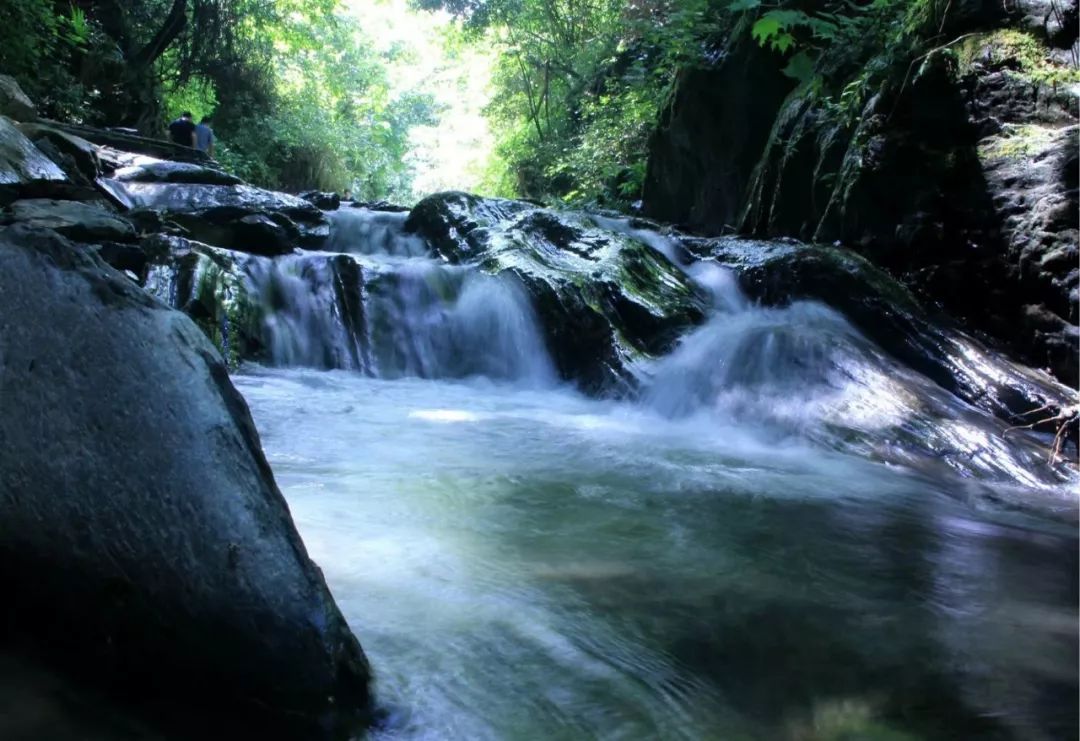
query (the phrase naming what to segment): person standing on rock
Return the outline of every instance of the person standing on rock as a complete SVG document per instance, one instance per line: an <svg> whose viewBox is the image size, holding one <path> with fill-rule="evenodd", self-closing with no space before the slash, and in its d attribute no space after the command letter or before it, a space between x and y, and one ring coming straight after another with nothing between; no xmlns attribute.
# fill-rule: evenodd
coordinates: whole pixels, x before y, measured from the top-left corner
<svg viewBox="0 0 1080 741"><path fill-rule="evenodd" d="M214 151L215 136L210 124L212 120L210 116L203 116L199 124L195 128L195 148L213 158Z"/></svg>
<svg viewBox="0 0 1080 741"><path fill-rule="evenodd" d="M196 147L196 127L193 121L193 117L190 112L186 111L181 114L179 118L170 123L168 128L171 140L175 143L194 148Z"/></svg>

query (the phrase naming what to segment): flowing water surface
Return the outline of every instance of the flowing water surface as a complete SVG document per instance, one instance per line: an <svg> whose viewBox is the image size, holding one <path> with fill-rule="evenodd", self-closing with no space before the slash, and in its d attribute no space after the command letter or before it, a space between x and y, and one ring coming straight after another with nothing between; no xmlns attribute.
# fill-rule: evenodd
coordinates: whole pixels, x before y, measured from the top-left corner
<svg viewBox="0 0 1080 741"><path fill-rule="evenodd" d="M1059 739L1077 736L1077 548L1074 489L1046 466L1044 450L1021 436L1006 440L1004 425L894 362L827 306L802 301L778 310L751 306L722 267L705 261L681 267L713 300L713 316L666 357L640 364L641 393L624 401L592 400L557 382L527 294L513 278L433 261L422 241L401 231L404 217L355 209L335 214L334 253L309 253L281 259L252 258L246 270L253 289L267 298L266 334L275 366L337 366L336 370L248 366L234 380L251 407L271 464L304 539L373 664L382 719L373 736L388 739ZM327 269L344 255L363 268L363 290L350 309L339 300L341 274ZM678 263L678 256L658 234L632 232L623 221L597 219L602 227L633 234ZM1050 518L1027 515L1021 501L1058 514Z"/></svg>
<svg viewBox="0 0 1080 741"><path fill-rule="evenodd" d="M1076 542L1067 528L1033 527L1016 516L980 514L945 485L856 459L697 420L675 421L636 407L585 399L565 389L532 390L480 381L378 380L343 371L252 370L236 379L256 418L269 458L307 545L376 668L379 700L389 711L384 737L481 739L618 738L1065 738L1076 731Z"/></svg>

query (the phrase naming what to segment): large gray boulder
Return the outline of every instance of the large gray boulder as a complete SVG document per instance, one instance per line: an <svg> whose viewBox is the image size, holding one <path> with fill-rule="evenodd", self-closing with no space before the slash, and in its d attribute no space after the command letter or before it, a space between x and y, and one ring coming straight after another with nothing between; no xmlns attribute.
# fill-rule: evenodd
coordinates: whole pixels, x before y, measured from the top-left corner
<svg viewBox="0 0 1080 741"><path fill-rule="evenodd" d="M111 177L99 181L110 189L116 198L136 210L154 210L188 230L191 238L217 247L266 255L288 253L295 246L318 247L330 236L329 224L323 212L308 202L297 197L241 184L172 183L168 182L125 182Z"/></svg>
<svg viewBox="0 0 1080 741"><path fill-rule="evenodd" d="M4 211L4 220L33 227L51 229L64 236L77 241L90 242L101 240L128 241L135 239L135 230L131 223L99 204L53 199L21 199L10 204Z"/></svg>
<svg viewBox="0 0 1080 741"><path fill-rule="evenodd" d="M8 117L17 121L33 121L37 119L37 114L34 104L21 88L15 79L7 75L0 75L0 115Z"/></svg>
<svg viewBox="0 0 1080 741"><path fill-rule="evenodd" d="M49 231L18 226L0 230L0 585L3 594L5 638L36 646L53 662L144 709L194 737L334 738L367 718L369 670L363 654L301 542L262 451L256 429L217 352L189 318L160 304L92 254Z"/></svg>
<svg viewBox="0 0 1080 741"><path fill-rule="evenodd" d="M63 170L36 148L30 140L6 117L0 115L0 202L10 200L36 186L47 186L67 183L68 179Z"/></svg>

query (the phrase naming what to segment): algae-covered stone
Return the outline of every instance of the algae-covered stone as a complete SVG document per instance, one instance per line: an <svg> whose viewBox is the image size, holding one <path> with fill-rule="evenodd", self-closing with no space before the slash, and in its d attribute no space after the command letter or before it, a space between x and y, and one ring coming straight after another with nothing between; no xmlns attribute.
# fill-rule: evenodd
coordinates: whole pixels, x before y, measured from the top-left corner
<svg viewBox="0 0 1080 741"><path fill-rule="evenodd" d="M165 303L188 314L220 352L230 366L236 366L243 360L266 360L262 326L264 310L258 296L252 295L244 273L244 263L252 258L248 255L218 248L182 238L163 235L154 235L142 241L142 248L151 262L145 281L145 288Z"/></svg>

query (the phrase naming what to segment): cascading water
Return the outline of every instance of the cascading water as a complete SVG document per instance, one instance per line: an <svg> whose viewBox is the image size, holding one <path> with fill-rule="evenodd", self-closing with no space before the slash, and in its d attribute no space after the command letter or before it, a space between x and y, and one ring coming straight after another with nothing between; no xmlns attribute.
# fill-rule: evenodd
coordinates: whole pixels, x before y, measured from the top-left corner
<svg viewBox="0 0 1080 741"><path fill-rule="evenodd" d="M415 259L378 270L369 284L368 311L377 375L384 378L415 376L423 378L455 378L481 376L546 385L555 379L527 297L510 279L486 275L464 267L448 266L429 259Z"/></svg>
<svg viewBox="0 0 1080 741"><path fill-rule="evenodd" d="M617 738L621 739L1060 738L1076 730L1076 540L1073 528L1012 511L1023 500L1074 518L1075 496L1049 469L1035 445L1002 437L1002 425L888 356L834 310L806 300L771 309L748 302L731 273L715 262L691 260L676 241L621 220L595 217L600 227L645 242L683 270L711 301L710 315L663 357L636 359L643 384L636 401L592 400L555 381L548 338L522 281L509 271L492 276L471 264L449 265L404 230L404 215L346 208L334 214L330 251L243 260L241 289L256 297L268 364L290 368L248 366L234 378L252 408L264 446L302 534L373 663L385 718L372 737L439 739ZM158 280L183 305L185 288Z"/></svg>
<svg viewBox="0 0 1080 741"><path fill-rule="evenodd" d="M326 249L337 252L379 256L408 257L425 257L430 254L423 238L405 233L404 224L408 215L404 212L394 212L374 211L367 208L348 207L329 213L332 226L330 239Z"/></svg>
<svg viewBox="0 0 1080 741"><path fill-rule="evenodd" d="M742 293L732 271L708 260L690 261L677 242L654 231L633 228L628 219L600 218L603 227L633 236L679 266L713 298L714 315L700 328L684 337L676 349L653 365L644 395L645 404L671 418L705 413L726 423L751 427L773 439L795 436L834 449L927 469L941 464L962 474L1058 490L1061 484L1044 466L1042 449L1023 439L1008 443L1000 434L1000 427L882 353L839 313L817 302L797 301L783 308L754 306Z"/></svg>
<svg viewBox="0 0 1080 741"><path fill-rule="evenodd" d="M460 378L478 376L545 385L555 379L527 297L511 278L486 275L470 269L446 265L430 257L422 239L404 232L404 214L348 208L334 213L331 245L342 254L313 253L277 260L254 258L248 265L247 276L267 310L265 328L270 340L270 361L275 365L357 369L378 377ZM350 329L341 318L347 315L345 294L352 295L362 317ZM357 269L346 276L340 268L342 261L354 263ZM339 350L343 346L360 348L355 354ZM348 358L361 358L359 365Z"/></svg>
<svg viewBox="0 0 1080 741"><path fill-rule="evenodd" d="M223 353L230 323L250 323L260 355L271 366L351 370L378 377L462 378L478 376L539 386L552 385L556 376L546 352L528 296L512 275L492 276L470 268L451 266L431 257L423 240L403 230L404 214L356 208L333 213L330 246L340 251L309 251L273 258L229 252L230 270L223 269L213 257L193 255L199 262L182 290L176 269L153 268L145 287L172 306L189 309L194 301L216 316ZM213 254L220 261L224 250Z"/></svg>

